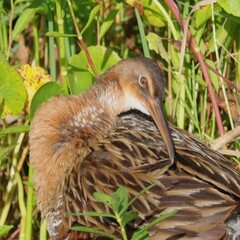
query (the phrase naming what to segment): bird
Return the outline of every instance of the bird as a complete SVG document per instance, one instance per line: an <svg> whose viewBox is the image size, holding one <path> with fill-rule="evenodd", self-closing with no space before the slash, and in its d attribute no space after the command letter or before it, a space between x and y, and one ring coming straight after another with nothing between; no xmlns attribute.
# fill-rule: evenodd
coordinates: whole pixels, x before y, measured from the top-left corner
<svg viewBox="0 0 240 240"><path fill-rule="evenodd" d="M87 91L79 95L59 96L53 97L42 105L37 111L31 123L31 129L29 134L30 156L30 162L34 170L34 183L37 200L37 205L42 217L46 219L49 236L54 240L101 239L97 234L70 230L74 226L85 226L109 233L121 238L119 227L114 221L104 217L98 217L71 213L99 212L112 213L107 205L97 201L93 193L98 192L112 195L119 186L126 187L130 200L153 183L153 187L138 197L130 206L131 210L138 213L138 217L127 224L126 229L129 236L136 230L144 226L163 214L176 211L173 215L158 223L149 230L149 237L154 240L175 239L215 240L220 239L240 239L240 173L238 169L234 168L224 156L210 148L198 138L168 122L164 114L163 104L165 97L165 82L163 74L157 62L149 58L139 57L123 59L103 73Z"/></svg>

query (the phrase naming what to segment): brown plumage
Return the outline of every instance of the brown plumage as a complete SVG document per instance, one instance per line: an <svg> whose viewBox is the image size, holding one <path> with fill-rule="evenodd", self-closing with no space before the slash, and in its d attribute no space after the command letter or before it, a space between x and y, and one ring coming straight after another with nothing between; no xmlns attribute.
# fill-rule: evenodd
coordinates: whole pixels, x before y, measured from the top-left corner
<svg viewBox="0 0 240 240"><path fill-rule="evenodd" d="M141 196L132 205L133 210L139 212L139 217L126 227L129 234L134 230L153 220L161 214L177 210L176 214L159 223L150 230L150 239L209 239L240 239L240 229L235 229L240 222L239 210L240 206L240 172L233 168L223 156L214 151L190 134L171 125L169 130L163 114L162 103L164 96L164 81L160 69L154 61L144 58L122 60L100 77L90 90L80 96L61 96L53 98L42 106L37 112L31 125L32 129L30 133L30 160L34 168L35 174L34 178L38 204L42 217L46 217L48 230L52 239L87 239L98 238L90 234L70 231L69 227L78 225L92 227L119 236L120 232L116 224L108 219L88 216L69 216L68 212L79 213L89 211L106 212L110 211L107 206L97 202L93 196L93 192L103 192L111 195L121 184L127 188L131 199L143 189L153 183L157 184ZM137 111L127 112L131 109L141 110L144 114Z"/></svg>

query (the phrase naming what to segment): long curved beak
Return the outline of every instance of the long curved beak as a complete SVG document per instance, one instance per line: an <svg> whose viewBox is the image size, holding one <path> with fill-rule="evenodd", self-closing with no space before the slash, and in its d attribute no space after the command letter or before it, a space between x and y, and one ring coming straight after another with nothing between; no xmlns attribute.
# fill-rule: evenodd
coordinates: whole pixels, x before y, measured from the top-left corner
<svg viewBox="0 0 240 240"><path fill-rule="evenodd" d="M165 144L170 158L172 165L174 162L175 154L174 145L166 119L164 113L162 104L158 98L150 98L152 99L148 99L148 110L154 121L163 139L163 141Z"/></svg>

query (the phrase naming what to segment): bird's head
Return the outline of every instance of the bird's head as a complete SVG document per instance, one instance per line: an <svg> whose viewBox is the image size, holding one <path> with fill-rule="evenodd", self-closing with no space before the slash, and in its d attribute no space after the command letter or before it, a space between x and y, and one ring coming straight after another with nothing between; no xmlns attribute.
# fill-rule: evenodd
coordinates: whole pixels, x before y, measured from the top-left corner
<svg viewBox="0 0 240 240"><path fill-rule="evenodd" d="M122 60L109 71L113 71L115 73L117 82L122 92L123 98L123 102L119 103L121 105L120 108L124 111L131 109L136 109L146 114L151 115L160 133L167 148L172 164L174 161L174 146L168 126L164 113L163 109L163 105L165 88L165 84L162 72L156 62L150 59L146 58L137 58L133 59Z"/></svg>

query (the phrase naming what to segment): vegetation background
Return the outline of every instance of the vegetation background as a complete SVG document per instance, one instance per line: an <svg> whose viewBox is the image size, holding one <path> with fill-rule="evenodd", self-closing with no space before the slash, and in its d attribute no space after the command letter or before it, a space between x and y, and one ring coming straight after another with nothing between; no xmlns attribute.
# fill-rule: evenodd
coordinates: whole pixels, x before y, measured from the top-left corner
<svg viewBox="0 0 240 240"><path fill-rule="evenodd" d="M141 56L150 57L157 60L166 75L166 94L165 109L169 119L176 125L196 135L217 149L231 155L230 161L239 168L240 164L239 156L240 144L239 140L240 106L240 0L234 0L176 1L170 0L101 0L83 0L79 1L69 0L0 0L0 163L0 238L9 239L47 239L45 222L41 220L35 204L34 188L32 182L33 171L29 163L28 133L31 120L38 106L50 97L59 94L78 94L89 88L99 74L123 58ZM218 137L231 130L234 134L229 144L212 142Z"/></svg>

